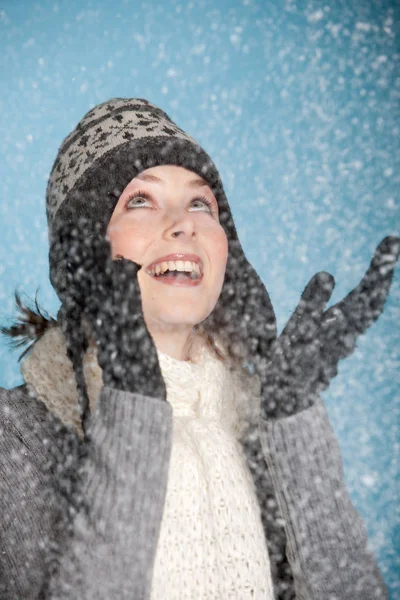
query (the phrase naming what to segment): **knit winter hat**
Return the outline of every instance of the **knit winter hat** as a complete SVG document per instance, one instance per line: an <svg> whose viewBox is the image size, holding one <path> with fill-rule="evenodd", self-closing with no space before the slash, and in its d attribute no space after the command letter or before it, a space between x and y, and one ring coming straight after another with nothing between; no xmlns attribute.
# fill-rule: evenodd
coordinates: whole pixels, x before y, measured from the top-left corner
<svg viewBox="0 0 400 600"><path fill-rule="evenodd" d="M50 175L47 190L47 214L50 232L50 237L61 223L69 222L74 223L81 215L93 222L100 222L106 228L119 196L130 181L142 171L153 166L167 164L182 166L193 171L205 179L216 196L221 213L220 220L230 232L229 238L237 240L237 235L230 213L217 169L210 158L194 139L181 130L162 110L143 99L125 99L115 98L97 106L88 112L62 143ZM54 269L58 268L54 261L54 257L50 254L51 275L53 281Z"/></svg>
<svg viewBox="0 0 400 600"><path fill-rule="evenodd" d="M177 165L192 171L204 179L213 191L219 205L219 219L228 239L228 260L223 288L217 306L208 318L211 326L214 318L218 324L225 318L228 330L232 318L238 339L243 337L251 343L251 329L258 325L260 317L267 325L272 339L276 338L276 321L270 301L265 302L265 289L261 290L262 283L257 274L248 262L241 247L228 203L218 171L210 157L196 141L176 125L165 112L145 99L114 98L96 106L88 112L62 143L50 174L47 189L47 213L50 243L50 279L57 292L63 277L52 249L52 242L56 239L58 227L66 223L75 224L80 217L84 217L94 224L101 224L105 232L119 197L129 182L141 172L151 167L161 165ZM257 307L257 289L264 294L262 315ZM251 314L252 305L258 314ZM243 322L244 313L250 316ZM241 336L238 330L244 327ZM227 339L234 332L227 333Z"/></svg>

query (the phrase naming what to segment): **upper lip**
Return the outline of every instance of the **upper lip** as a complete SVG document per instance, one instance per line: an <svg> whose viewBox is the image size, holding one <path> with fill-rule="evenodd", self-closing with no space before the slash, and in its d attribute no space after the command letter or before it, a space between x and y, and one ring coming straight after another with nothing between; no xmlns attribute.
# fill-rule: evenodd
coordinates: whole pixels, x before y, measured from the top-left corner
<svg viewBox="0 0 400 600"><path fill-rule="evenodd" d="M169 254L156 259L150 264L145 268L150 269L155 266L155 265L165 261L179 261L177 260L185 261L189 261L197 263L200 267L201 275L203 272L203 262L201 258L197 255L189 253L172 253L174 254Z"/></svg>

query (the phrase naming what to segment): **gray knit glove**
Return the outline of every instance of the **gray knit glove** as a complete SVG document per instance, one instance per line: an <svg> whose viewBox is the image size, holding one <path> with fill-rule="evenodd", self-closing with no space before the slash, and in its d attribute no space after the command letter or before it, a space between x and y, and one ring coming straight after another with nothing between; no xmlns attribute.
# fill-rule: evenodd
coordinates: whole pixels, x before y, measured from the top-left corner
<svg viewBox="0 0 400 600"><path fill-rule="evenodd" d="M57 232L52 250L57 258L62 279L58 287L66 322L67 346L72 357L76 357L76 350L81 348L83 343L83 331L82 324L84 316L91 326L96 341L98 353L98 362L102 369L104 385L116 389L159 398L166 400L166 389L159 365L157 352L152 338L147 329L143 316L140 290L137 275L140 265L125 259L112 261L110 244L99 227L95 227L85 219L80 219L77 225L64 224Z"/></svg>
<svg viewBox="0 0 400 600"><path fill-rule="evenodd" d="M261 398L261 418L268 420L293 415L313 405L319 396L320 392L328 388L330 381L338 374L338 361L351 355L355 348L358 336L364 333L381 314L389 291L400 250L400 237L388 236L378 245L369 268L358 286L342 300L327 310L323 310L331 295L335 284L334 279L329 273L323 272L317 273L310 281L304 290L298 305L281 334L272 344L269 354L258 362L258 370L261 376L262 393Z"/></svg>

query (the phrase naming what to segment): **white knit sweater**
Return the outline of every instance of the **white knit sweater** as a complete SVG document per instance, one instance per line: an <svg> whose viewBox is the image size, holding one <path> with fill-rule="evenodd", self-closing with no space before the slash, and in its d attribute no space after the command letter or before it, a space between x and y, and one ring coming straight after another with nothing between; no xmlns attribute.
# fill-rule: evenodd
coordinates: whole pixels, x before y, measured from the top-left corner
<svg viewBox="0 0 400 600"><path fill-rule="evenodd" d="M254 484L244 458L242 449L226 419L222 408L233 392L229 371L204 348L197 363L180 361L159 352L159 361L167 391L167 399L173 408L173 442L166 499L154 568L151 600L225 600L232 599L273 600L273 592L269 559Z"/></svg>

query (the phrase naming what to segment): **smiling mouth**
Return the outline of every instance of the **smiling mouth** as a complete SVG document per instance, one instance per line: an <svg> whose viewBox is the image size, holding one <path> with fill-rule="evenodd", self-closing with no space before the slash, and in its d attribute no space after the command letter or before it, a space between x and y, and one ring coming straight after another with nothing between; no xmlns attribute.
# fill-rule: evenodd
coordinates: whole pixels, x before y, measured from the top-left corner
<svg viewBox="0 0 400 600"><path fill-rule="evenodd" d="M157 263L153 263L151 266L147 267L146 272L153 277L164 277L170 274L178 278L179 276L188 277L192 280L195 280L202 277L203 273L203 266L197 261L178 259L176 260L163 260Z"/></svg>
<svg viewBox="0 0 400 600"><path fill-rule="evenodd" d="M153 275L146 270L147 273L151 276L153 280L166 284L170 285L188 287L198 286L202 282L203 278L203 274L199 275L195 271L189 272L177 271L173 270L171 271L167 270L162 274L155 274Z"/></svg>

